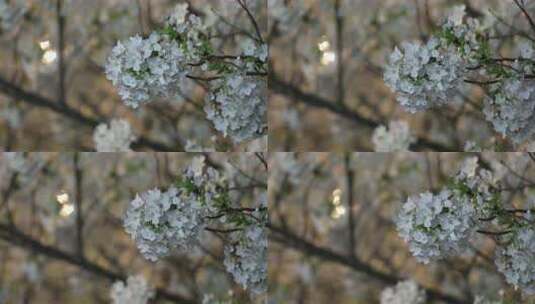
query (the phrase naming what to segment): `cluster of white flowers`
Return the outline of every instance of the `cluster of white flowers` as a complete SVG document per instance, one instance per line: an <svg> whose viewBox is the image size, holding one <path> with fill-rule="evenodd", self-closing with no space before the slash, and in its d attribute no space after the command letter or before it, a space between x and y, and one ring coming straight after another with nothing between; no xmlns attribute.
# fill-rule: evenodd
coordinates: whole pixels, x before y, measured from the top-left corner
<svg viewBox="0 0 535 304"><path fill-rule="evenodd" d="M267 248L268 244L267 235L264 227L252 225L245 228L243 231L233 234L231 244L225 246L224 254L225 254L224 264L227 271L233 275L234 280L240 284L244 289L248 289L255 294L260 294L266 292L267 288Z"/></svg>
<svg viewBox="0 0 535 304"><path fill-rule="evenodd" d="M201 232L210 224L231 224L237 221L236 231L232 231L229 236L230 243L225 246L225 267L233 276L235 281L255 295L266 291L267 260L267 237L264 224L267 215L265 211L267 202L264 196L259 196L259 207L251 212L250 222L245 214L238 219L235 213L230 216L222 216L230 207L227 194L221 194L227 184L226 178L213 168L205 166L204 157L196 157L184 172L182 177L175 186L163 192L158 189L153 189L137 195L128 207L124 221L125 230L135 241L139 250L148 260L155 261L162 257L169 255L173 249L187 250L198 244Z"/></svg>
<svg viewBox="0 0 535 304"><path fill-rule="evenodd" d="M495 262L500 272L504 274L507 282L521 289L527 294L535 295L535 228L533 226L521 228L514 232L507 245L498 247L496 251L496 258ZM528 222L533 223L533 216L530 214L526 215Z"/></svg>
<svg viewBox="0 0 535 304"><path fill-rule="evenodd" d="M384 126L379 126L374 132L372 139L376 152L385 152L404 151L408 151L411 144L415 142L415 138L411 135L409 126L407 122L403 121L393 121L389 123L389 127L388 129Z"/></svg>
<svg viewBox="0 0 535 304"><path fill-rule="evenodd" d="M133 133L130 124L125 120L119 119L115 119L110 122L109 126L105 123L98 125L95 129L93 136L97 152L121 152L130 151L130 146L132 142L136 140L136 136Z"/></svg>
<svg viewBox="0 0 535 304"><path fill-rule="evenodd" d="M152 98L159 96L168 96L177 92L180 81L192 70L190 64L200 61L203 50L204 41L201 37L202 23L199 17L192 15L187 16L188 4L179 4L169 18L165 28L159 31L152 32L148 38L137 36L132 37L124 42L120 42L114 47L106 65L106 75L118 89L123 100L126 104L135 108L144 103L150 102Z"/></svg>
<svg viewBox="0 0 535 304"><path fill-rule="evenodd" d="M139 250L148 260L155 261L164 256L168 255L172 249L177 248L184 250L192 247L197 243L199 235L204 228L204 220L205 210L199 197L194 194L173 187L163 193L158 189L153 189L138 195L130 204L125 216L124 225L126 230L136 242Z"/></svg>
<svg viewBox="0 0 535 304"><path fill-rule="evenodd" d="M496 196L496 191L499 187L499 180L491 171L479 167L478 163L479 161L477 157L472 157L465 159L458 173L454 178L454 179L457 184L457 191L464 191L471 199L472 205L474 205L479 217L490 217L494 211L494 207L493 202L495 202Z"/></svg>
<svg viewBox="0 0 535 304"><path fill-rule="evenodd" d="M4 31L4 33L8 31L20 21L28 9L24 1L16 0L18 1L11 1L4 0L0 0L0 32Z"/></svg>
<svg viewBox="0 0 535 304"><path fill-rule="evenodd" d="M265 134L267 127L267 83L261 78L236 74L231 74L223 78L213 82L211 91L206 98L205 110L208 119L212 121L216 129L221 132L226 136L230 136L235 142L239 142L256 138Z"/></svg>
<svg viewBox="0 0 535 304"><path fill-rule="evenodd" d="M148 285L146 281L143 276L139 275L135 276L129 276L127 280L126 285L122 281L118 281L114 283L111 289L110 296L114 304L146 304L154 295L154 291Z"/></svg>
<svg viewBox="0 0 535 304"><path fill-rule="evenodd" d="M426 303L426 295L425 290L421 289L416 282L410 280L406 280L408 281L399 282L396 286L384 289L381 294L381 304L422 304Z"/></svg>
<svg viewBox="0 0 535 304"><path fill-rule="evenodd" d="M181 77L185 76L187 72L187 68L183 50L179 46L177 42L173 40L167 35L162 35L154 31L148 38L144 39L139 36L134 36L123 42L119 42L113 49L106 66L106 75L118 89L120 95L125 103L134 108L138 107L140 104L148 102L155 96L166 96L175 91Z"/></svg>
<svg viewBox="0 0 535 304"><path fill-rule="evenodd" d="M489 217L495 208L496 196L495 190L498 186L498 181L491 171L478 167L478 157L471 157L466 159L453 179L453 183L436 195L428 192L409 198L396 220L396 224L401 237L408 243L411 251L418 260L425 263L447 256L461 253L468 246L468 240L477 228L477 217Z"/></svg>
<svg viewBox="0 0 535 304"><path fill-rule="evenodd" d="M461 253L463 249L469 248L467 242L473 233L488 225L488 221L478 222L481 218L495 219L491 224L500 227L504 233L498 236L501 240L496 248L495 261L499 271L505 275L506 281L528 294L535 294L535 230L532 223L535 218L529 209L519 218L515 216L515 221L510 221L510 214L502 204L500 193L502 175L498 173L494 174L489 170L479 167L477 156L465 160L459 171L454 177L451 184L436 195L427 192L413 198L409 198L395 221L400 235L409 245L411 251L418 260L425 263L446 256Z"/></svg>
<svg viewBox="0 0 535 304"><path fill-rule="evenodd" d="M535 89L533 85L533 80L525 76L535 74L535 51L532 41L520 43L518 52L519 56L511 65L511 71L515 71L514 74L509 71L505 72L506 76L503 80L498 83L491 85L485 104L483 111L487 120L492 123L496 131L512 139L515 145L535 139Z"/></svg>
<svg viewBox="0 0 535 304"><path fill-rule="evenodd" d="M423 193L415 197L410 197L403 207L396 220L397 229L401 237L408 243L410 250L417 260L427 264L432 260L436 260L452 255L461 253L466 247L469 238L473 233L475 225L473 218L475 211L468 197L461 195L457 195L448 189L444 189L439 193L435 195L429 192Z"/></svg>
<svg viewBox="0 0 535 304"><path fill-rule="evenodd" d="M484 109L484 113L486 117L493 125L496 131L510 138L517 144L528 140L532 140L535 133L535 87L532 80L514 79L510 78L501 83L495 85L486 101Z"/></svg>
<svg viewBox="0 0 535 304"><path fill-rule="evenodd" d="M263 77L250 75L263 69L266 64L268 56L268 47L251 39L243 39L243 53L232 62L226 61L227 57L214 55L208 33L209 25L203 23L201 18L189 13L188 4L179 4L167 20L164 28L151 34L147 39L136 35L124 42L119 42L113 49L106 66L106 75L118 89L120 95L125 103L135 108L157 96L168 96L179 91L180 81L187 77L200 78L191 74L197 67L203 72L209 71L213 75L209 76L211 91L207 94L205 110L208 118L213 122L217 130L230 137L237 143L253 139L265 134L267 127L267 82Z"/></svg>
<svg viewBox="0 0 535 304"><path fill-rule="evenodd" d="M390 57L389 64L386 68L384 78L385 82L393 91L397 93L397 99L399 103L411 112L421 111L437 105L441 105L451 101L459 85L462 83L464 70L463 65L463 60L458 56L456 52L450 48L443 48L439 40L435 38L431 38L425 46L417 42L413 43L402 43L403 52L396 48Z"/></svg>
<svg viewBox="0 0 535 304"><path fill-rule="evenodd" d="M446 22L442 27L441 37L443 45L453 45L462 58L466 59L468 63L474 64L478 64L478 60L482 45L479 38L482 30L483 30L478 20L473 18L465 18L466 14L466 5L457 5L459 6L454 6Z"/></svg>

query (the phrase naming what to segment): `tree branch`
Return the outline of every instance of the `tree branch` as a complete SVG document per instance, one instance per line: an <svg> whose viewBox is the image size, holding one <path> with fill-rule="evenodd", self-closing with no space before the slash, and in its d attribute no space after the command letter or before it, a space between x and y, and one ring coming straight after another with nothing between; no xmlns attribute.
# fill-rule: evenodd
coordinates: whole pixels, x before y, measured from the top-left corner
<svg viewBox="0 0 535 304"><path fill-rule="evenodd" d="M349 248L349 253L351 256L355 256L356 240L355 232L355 228L354 201L353 182L354 184L354 172L351 167L351 153L346 153L345 160L346 185L347 189L348 216Z"/></svg>
<svg viewBox="0 0 535 304"><path fill-rule="evenodd" d="M73 159L74 170L75 182L75 193L76 215L76 232L77 242L76 247L78 256L83 259L85 255L84 254L84 247L83 228L82 205L83 194L82 193L82 171L79 164L79 153L75 152Z"/></svg>
<svg viewBox="0 0 535 304"><path fill-rule="evenodd" d="M342 59L344 46L343 32L344 30L344 20L342 14L340 10L340 0L335 0L334 11L335 16L336 40L336 49L337 57L336 55L337 65L337 101L339 105L344 105L345 96L344 77L345 72L344 69L344 64Z"/></svg>
<svg viewBox="0 0 535 304"><path fill-rule="evenodd" d="M59 102L62 106L66 106L66 98L65 75L66 70L65 65L65 17L63 13L63 0L57 0L56 11L57 16L58 36L58 69L59 79L58 96Z"/></svg>

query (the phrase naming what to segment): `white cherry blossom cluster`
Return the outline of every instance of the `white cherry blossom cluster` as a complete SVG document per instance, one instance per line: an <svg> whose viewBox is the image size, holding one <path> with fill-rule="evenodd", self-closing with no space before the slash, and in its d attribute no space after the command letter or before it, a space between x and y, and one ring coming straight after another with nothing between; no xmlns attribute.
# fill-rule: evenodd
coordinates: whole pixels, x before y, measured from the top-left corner
<svg viewBox="0 0 535 304"><path fill-rule="evenodd" d="M495 262L499 271L504 274L507 282L522 290L524 293L532 295L535 294L535 228L533 225L535 219L532 214L527 214L526 219L531 225L519 229L510 236L507 245L498 247L496 251L496 258Z"/></svg>
<svg viewBox="0 0 535 304"><path fill-rule="evenodd" d="M112 300L113 304L146 304L154 295L154 291L147 283L143 276L139 275L135 276L129 276L127 279L126 284L122 281L118 281L113 284L111 289L110 296Z"/></svg>
<svg viewBox="0 0 535 304"><path fill-rule="evenodd" d="M457 174L453 177L452 182L439 193L435 195L428 192L409 198L396 219L396 223L399 234L408 244L411 252L418 260L424 263L460 253L469 248L468 241L475 232L486 234L490 233L500 239L496 247L495 262L499 271L504 274L507 282L522 290L525 294L535 294L535 231L533 211L529 208L524 210L505 206L500 194L502 174L494 174L490 171L479 166L477 156L466 159Z"/></svg>
<svg viewBox="0 0 535 304"><path fill-rule="evenodd" d="M261 78L237 74L231 74L221 79L217 80L212 83L212 89L206 98L205 110L208 119L212 121L216 129L226 136L230 136L237 143L259 137L265 134L267 127L267 83Z"/></svg>
<svg viewBox="0 0 535 304"><path fill-rule="evenodd" d="M113 119L109 125L104 123L97 126L95 129L93 136L97 152L120 152L131 151L130 146L136 138L129 123L125 120L121 119Z"/></svg>
<svg viewBox="0 0 535 304"><path fill-rule="evenodd" d="M204 23L201 18L189 12L188 4L179 4L168 18L164 27L145 38L134 36L123 42L119 42L113 49L106 65L106 75L118 89L120 95L126 104L135 108L160 96L167 97L180 91L180 82L186 78L190 78L209 82L210 91L205 98L205 109L208 119L212 121L217 130L230 137L237 143L254 139L265 134L267 127L267 83L265 77L268 54L268 48L266 44L247 38L241 43L242 53L237 56L228 56L216 54L210 38L210 25Z"/></svg>
<svg viewBox="0 0 535 304"><path fill-rule="evenodd" d="M172 93L175 92L181 78L187 74L188 70L184 52L179 46L178 42L173 40L167 35L162 35L157 32L153 32L148 38L143 38L139 36L134 36L123 42L118 42L116 46L114 47L106 65L106 74L108 79L118 88L119 94L127 105L136 108L141 104L149 102L154 98L158 96L167 96Z"/></svg>
<svg viewBox="0 0 535 304"><path fill-rule="evenodd" d="M125 215L124 224L126 230L136 242L139 250L148 260L155 261L162 257L169 255L173 249L185 251L195 246L206 224L206 217L209 213L212 198L216 196L217 186L216 182L219 178L218 172L212 168L204 169L204 157L194 158L192 163L185 171L183 180L175 187L174 186L163 192L158 189L153 189L137 195L135 199L130 203Z"/></svg>
<svg viewBox="0 0 535 304"><path fill-rule="evenodd" d="M514 143L518 144L528 140L533 140L535 133L535 88L533 80L511 78L493 86L485 104L484 111L487 120L492 123L496 131L513 140Z"/></svg>
<svg viewBox="0 0 535 304"><path fill-rule="evenodd" d="M381 293L381 304L426 304L426 295L425 290L421 289L416 282L410 280L400 282L395 286L384 289Z"/></svg>
<svg viewBox="0 0 535 304"><path fill-rule="evenodd" d="M380 126L376 128L373 134L372 141L374 145L376 152L385 152L404 151L408 151L411 144L415 142L415 138L411 135L409 126L407 122L403 121L390 121L388 130L385 126Z"/></svg>
<svg viewBox="0 0 535 304"><path fill-rule="evenodd" d="M458 254L463 252L468 244L468 240L474 231L475 223L473 219L475 210L467 196L457 195L452 191L445 189L435 195L429 192L423 193L417 196L409 198L396 219L396 223L399 234L408 244L411 252L419 261L426 264L431 261Z"/></svg>
<svg viewBox="0 0 535 304"><path fill-rule="evenodd" d="M425 46L418 43L402 43L402 52L396 47L385 70L385 83L396 93L398 102L410 112L416 112L449 102L464 82L473 83L483 86L487 93L483 110L484 115L497 132L510 139L516 145L531 141L535 138L535 89L533 77L535 70L535 53L532 41L518 44L519 53L517 57L501 59L500 54L494 54L488 36L493 30L483 25L475 18L467 18L465 13L466 7L463 5L454 7L453 11L436 36L431 37Z"/></svg>
<svg viewBox="0 0 535 304"><path fill-rule="evenodd" d="M267 291L267 251L268 241L266 232L263 226L252 225L239 232L232 235L231 243L225 247L224 253L225 257L224 262L227 271L232 274L234 280L238 283L245 289L249 290L254 294L261 294Z"/></svg>
<svg viewBox="0 0 535 304"><path fill-rule="evenodd" d="M476 157L471 157L464 160L460 170L454 178L454 183L451 187L455 188L457 192L459 192L470 197L472 205L475 207L479 217L486 218L492 216L499 198L499 195L496 190L501 186L498 179L490 170L484 169L479 166L479 159Z"/></svg>
<svg viewBox="0 0 535 304"><path fill-rule="evenodd" d="M131 202L125 216L124 224L126 232L130 234L135 241L138 248L145 258L151 261L156 261L160 258L169 255L172 249L186 250L193 247L197 242L200 234L204 228L204 221L205 209L200 198L194 194L188 193L182 189L173 187L162 193L159 189L153 189L137 195L135 199Z"/></svg>
<svg viewBox="0 0 535 304"><path fill-rule="evenodd" d="M457 5L459 6L454 6L446 22L442 27L442 31L440 34L443 45L453 45L462 58L466 59L468 64L478 64L478 60L483 46L480 40L483 28L478 20L473 18L466 18L466 5Z"/></svg>
<svg viewBox="0 0 535 304"><path fill-rule="evenodd" d="M535 52L533 42L530 41L519 44L518 51L519 55L515 61L511 63L511 69L497 69L498 76L503 78L500 82L491 85L485 103L483 111L488 121L492 123L496 131L509 138L517 145L535 139L535 98L534 79L530 76L535 74Z"/></svg>
<svg viewBox="0 0 535 304"><path fill-rule="evenodd" d="M266 290L267 256L267 237L264 224L267 220L267 208L264 195L260 195L255 207L242 209L230 201L231 196L228 192L228 181L214 168L205 166L205 157L195 157L176 184L165 191L154 189L137 195L127 209L124 221L125 230L132 237L143 256L149 260L155 261L170 254L176 249L183 251L191 249L199 243L203 230L220 231L229 231L229 243L225 245L225 268L232 274L235 281L253 294L260 294ZM227 227L219 230L220 225Z"/></svg>
<svg viewBox="0 0 535 304"><path fill-rule="evenodd" d="M451 101L463 79L464 70L462 58L451 48L446 48L442 47L440 40L436 38L432 38L424 46L418 42L410 43L406 42L402 44L402 50L396 48L390 56L389 63L385 71L384 78L385 82L397 95L397 100L404 108L413 113L419 111L425 110L434 106L442 105Z"/></svg>
<svg viewBox="0 0 535 304"><path fill-rule="evenodd" d="M436 195L428 192L409 198L398 215L396 223L400 236L408 243L411 251L418 260L424 263L462 253L468 246L468 240L478 228L477 218L490 216L495 210L498 197L495 190L498 186L498 182L491 171L478 167L478 157L466 158L458 172L453 178L451 184L444 188Z"/></svg>

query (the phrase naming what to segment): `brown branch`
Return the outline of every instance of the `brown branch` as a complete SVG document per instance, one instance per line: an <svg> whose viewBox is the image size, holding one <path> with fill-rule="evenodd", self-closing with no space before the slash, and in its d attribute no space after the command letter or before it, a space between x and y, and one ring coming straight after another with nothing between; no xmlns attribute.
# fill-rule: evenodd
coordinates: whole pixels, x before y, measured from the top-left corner
<svg viewBox="0 0 535 304"><path fill-rule="evenodd" d="M59 78L58 97L58 101L62 106L66 106L66 97L65 74L66 69L65 64L65 17L63 13L63 0L57 0L56 11L57 16L58 36L58 70Z"/></svg>
<svg viewBox="0 0 535 304"><path fill-rule="evenodd" d="M82 190L82 171L80 167L79 160L80 155L76 151L73 158L74 171L75 183L75 193L76 215L76 230L77 244L76 242L77 253L80 258L84 258L84 248L83 227L84 223L82 213L82 201L83 197Z"/></svg>
<svg viewBox="0 0 535 304"><path fill-rule="evenodd" d="M356 241L355 230L354 205L354 196L353 187L355 174L351 167L351 153L347 153L345 157L345 162L346 182L347 192L348 214L348 219L349 245L349 253L351 256L355 256Z"/></svg>
<svg viewBox="0 0 535 304"><path fill-rule="evenodd" d="M335 0L334 11L335 24L336 32L336 49L337 57L336 55L337 65L337 101L340 105L344 104L345 95L344 80L344 75L345 73L344 68L344 64L342 60L344 45L343 33L344 29L344 20L342 14L340 10L340 0Z"/></svg>
<svg viewBox="0 0 535 304"><path fill-rule="evenodd" d="M264 43L260 28L256 20L248 8L244 0L236 0L246 13L254 28L257 35L258 40L262 43Z"/></svg>
<svg viewBox="0 0 535 304"><path fill-rule="evenodd" d="M505 231L493 231L477 230L476 232L481 234L495 236L500 236L508 234L514 232L509 230Z"/></svg>

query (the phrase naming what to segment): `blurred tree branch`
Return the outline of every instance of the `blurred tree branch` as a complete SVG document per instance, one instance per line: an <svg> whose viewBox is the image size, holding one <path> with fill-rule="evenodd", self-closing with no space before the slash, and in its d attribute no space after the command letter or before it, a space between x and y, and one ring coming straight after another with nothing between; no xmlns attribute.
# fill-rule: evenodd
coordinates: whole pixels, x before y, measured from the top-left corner
<svg viewBox="0 0 535 304"><path fill-rule="evenodd" d="M34 106L44 108L61 115L87 127L94 128L105 120L103 119L99 119L87 116L76 110L70 107L60 105L60 104L42 96L26 91L18 86L0 77L0 91L4 92L7 96L23 101ZM147 138L140 136L137 141L132 144L132 148L149 148L158 151L184 151L183 147L178 146L175 148L163 143Z"/></svg>
<svg viewBox="0 0 535 304"><path fill-rule="evenodd" d="M382 283L390 285L394 285L402 279L396 275L383 272L374 268L370 265L353 256L346 256L316 245L298 236L289 230L269 223L267 227L271 230L270 239L276 242L290 247L301 252L306 255L315 256L324 260L340 264L348 267L376 279ZM439 300L454 304L470 304L471 301L443 293L434 289L425 288L428 296L432 299Z"/></svg>
<svg viewBox="0 0 535 304"><path fill-rule="evenodd" d="M95 275L105 278L111 281L115 281L119 280L124 281L126 280L126 275L120 273L114 272L90 261L82 257L74 256L59 249L42 243L25 234L14 226L0 223L0 239L19 247L27 249L35 253L46 256L50 258L58 260L80 268ZM197 301L176 293L172 293L160 288L156 289L156 299L161 299L170 301L174 303L185 304L190 304L197 303Z"/></svg>
<svg viewBox="0 0 535 304"><path fill-rule="evenodd" d="M366 117L342 104L333 102L314 94L304 92L299 88L291 84L286 82L273 73L270 73L268 83L269 81L269 87L272 92L290 97L296 102L300 102L309 106L323 109L331 112L365 127L373 129L381 125L381 123ZM426 149L444 152L459 151L459 148L449 146L423 138L418 138L417 142L410 148L415 150Z"/></svg>

